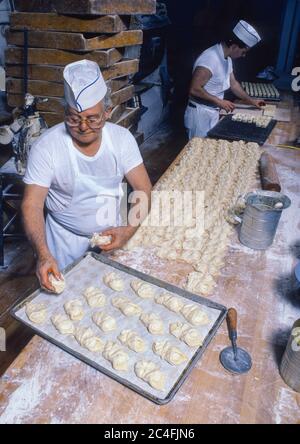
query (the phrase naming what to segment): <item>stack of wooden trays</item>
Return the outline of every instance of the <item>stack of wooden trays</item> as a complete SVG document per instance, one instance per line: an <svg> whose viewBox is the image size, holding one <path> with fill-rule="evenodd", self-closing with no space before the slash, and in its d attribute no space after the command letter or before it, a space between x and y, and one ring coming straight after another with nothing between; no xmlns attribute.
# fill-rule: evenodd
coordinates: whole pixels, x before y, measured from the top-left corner
<svg viewBox="0 0 300 444"><path fill-rule="evenodd" d="M11 14L9 30L7 36L6 64L8 103L11 107L22 106L24 99L24 63L25 59L24 42L25 35L24 29L28 30L27 70L28 76L28 92L38 97L48 98L48 102L38 103L38 109L45 119L49 127L63 121L63 70L65 65L78 60L87 59L97 62L111 91L113 107L111 121L130 129L136 128L140 113L139 108L129 108L126 103L135 95L131 79L139 68L139 56L130 59L126 55L129 48L138 50L130 52L137 54L144 37L141 30L132 28L132 16L139 14L151 14L155 12L156 0L49 0L41 2L40 0L16 0L14 4L17 12Z"/></svg>

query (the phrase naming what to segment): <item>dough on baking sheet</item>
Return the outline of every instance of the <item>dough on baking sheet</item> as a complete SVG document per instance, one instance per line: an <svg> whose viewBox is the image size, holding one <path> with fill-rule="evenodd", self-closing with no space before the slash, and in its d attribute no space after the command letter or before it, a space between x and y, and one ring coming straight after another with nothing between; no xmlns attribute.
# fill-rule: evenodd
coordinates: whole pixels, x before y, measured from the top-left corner
<svg viewBox="0 0 300 444"><path fill-rule="evenodd" d="M155 291L153 287L149 284L145 282L138 280L133 280L130 285L137 295L143 299L150 299L155 297Z"/></svg>
<svg viewBox="0 0 300 444"><path fill-rule="evenodd" d="M92 352L101 352L104 350L104 346L105 344L103 340L97 336L95 334L92 329L88 327L78 326L75 331L75 337L79 344L83 347L87 349Z"/></svg>
<svg viewBox="0 0 300 444"><path fill-rule="evenodd" d="M155 313L143 313L140 317L141 322L145 325L150 333L154 335L160 335L164 334L164 325L162 321L159 316Z"/></svg>
<svg viewBox="0 0 300 444"><path fill-rule="evenodd" d="M153 352L155 353L170 364L173 365L180 365L185 362L188 361L188 357L179 349L170 342L166 340L164 341L158 341L153 344Z"/></svg>
<svg viewBox="0 0 300 444"><path fill-rule="evenodd" d="M76 321L81 321L84 316L83 304L82 303L79 299L74 299L69 301L64 304L64 308L66 312L69 316L71 320Z"/></svg>
<svg viewBox="0 0 300 444"><path fill-rule="evenodd" d="M92 319L95 324L104 332L110 332L116 329L117 325L116 321L113 317L108 314L104 312L97 312L93 314Z"/></svg>
<svg viewBox="0 0 300 444"><path fill-rule="evenodd" d="M115 272L111 272L104 276L103 281L105 284L113 290L119 292L124 290L124 282Z"/></svg>
<svg viewBox="0 0 300 444"><path fill-rule="evenodd" d="M137 377L141 379L147 383L155 389L160 391L164 389L166 378L165 374L161 371L157 364L151 361L144 360L138 361L135 365L135 372Z"/></svg>
<svg viewBox="0 0 300 444"><path fill-rule="evenodd" d="M73 335L75 331L75 329L74 325L68 316L64 314L55 314L51 316L51 321L56 329L62 334L65 335Z"/></svg>
<svg viewBox="0 0 300 444"><path fill-rule="evenodd" d="M47 316L47 312L46 305L43 303L37 303L31 302L26 304L26 306L25 311L27 316L30 321L36 324L44 324L46 320Z"/></svg>
<svg viewBox="0 0 300 444"><path fill-rule="evenodd" d="M110 244L112 240L112 236L107 236L96 233L95 232L90 240L90 244L92 248L97 247L105 246Z"/></svg>
<svg viewBox="0 0 300 444"><path fill-rule="evenodd" d="M195 326L203 326L207 325L210 321L210 320L207 314L196 305L192 304L187 304L181 309L181 313L185 318L188 322Z"/></svg>
<svg viewBox="0 0 300 444"><path fill-rule="evenodd" d="M128 366L129 356L117 343L112 341L108 341L104 347L103 356L106 360L110 361L112 365L115 370L124 371L128 371Z"/></svg>
<svg viewBox="0 0 300 444"><path fill-rule="evenodd" d="M169 327L169 332L178 339L184 342L190 347L192 348L201 346L203 343L203 338L201 334L194 328L193 328L189 325L181 322L177 322L175 323L171 323Z"/></svg>
<svg viewBox="0 0 300 444"><path fill-rule="evenodd" d="M50 273L49 280L54 290L54 293L59 294L61 294L65 289L66 284L64 278L60 280L56 279L54 275Z"/></svg>
<svg viewBox="0 0 300 444"><path fill-rule="evenodd" d="M121 343L137 353L144 352L146 348L146 345L142 338L140 338L138 334L135 332L131 330L127 329L123 330L122 330L118 337Z"/></svg>
<svg viewBox="0 0 300 444"><path fill-rule="evenodd" d="M123 297L116 297L112 299L112 305L120 310L124 315L128 317L133 316L140 315L142 311L142 308L138 305L131 302L130 299Z"/></svg>
<svg viewBox="0 0 300 444"><path fill-rule="evenodd" d="M156 303L164 306L168 309L178 314L183 307L184 305L184 301L179 298L168 293L164 293L159 296L155 298Z"/></svg>
<svg viewBox="0 0 300 444"><path fill-rule="evenodd" d="M106 298L104 294L102 292L100 288L90 286L83 293L88 303L91 308L99 308L104 306L106 302Z"/></svg>

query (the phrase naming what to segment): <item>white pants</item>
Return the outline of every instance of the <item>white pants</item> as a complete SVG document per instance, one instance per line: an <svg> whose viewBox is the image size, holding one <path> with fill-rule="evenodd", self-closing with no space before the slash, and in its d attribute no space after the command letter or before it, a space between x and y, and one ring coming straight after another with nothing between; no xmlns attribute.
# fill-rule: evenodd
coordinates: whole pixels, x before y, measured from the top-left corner
<svg viewBox="0 0 300 444"><path fill-rule="evenodd" d="M196 107L187 106L185 113L184 119L184 123L187 130L189 139L191 139L194 137L206 137L209 130L213 128L217 124L219 120L219 110L208 107L204 105L195 104Z"/></svg>

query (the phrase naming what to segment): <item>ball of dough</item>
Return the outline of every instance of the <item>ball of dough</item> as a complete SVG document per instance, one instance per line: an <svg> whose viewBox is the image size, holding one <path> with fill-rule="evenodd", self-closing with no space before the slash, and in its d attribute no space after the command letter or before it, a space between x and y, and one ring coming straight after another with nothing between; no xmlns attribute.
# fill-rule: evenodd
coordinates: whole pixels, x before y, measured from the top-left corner
<svg viewBox="0 0 300 444"><path fill-rule="evenodd" d="M118 337L121 343L137 353L144 352L146 348L145 343L138 335L137 333L131 330L126 329L126 330L121 331L120 335Z"/></svg>
<svg viewBox="0 0 300 444"><path fill-rule="evenodd" d="M122 279L114 272L110 272L110 273L105 276L104 275L103 281L105 284L113 290L119 292L124 290L124 283Z"/></svg>
<svg viewBox="0 0 300 444"><path fill-rule="evenodd" d="M188 358L181 350L174 346L168 341L158 341L153 344L153 352L155 353L170 364L173 365L180 365L185 362L188 361Z"/></svg>
<svg viewBox="0 0 300 444"><path fill-rule="evenodd" d="M135 366L135 372L138 377L147 383L152 387L157 390L162 391L165 385L166 377L160 370L159 368L154 362L150 361L143 360L136 363Z"/></svg>
<svg viewBox="0 0 300 444"><path fill-rule="evenodd" d="M71 320L76 321L83 320L81 319L85 316L84 315L83 305L81 301L77 299L76 299L68 301L64 304L64 308L66 312L69 316Z"/></svg>
<svg viewBox="0 0 300 444"><path fill-rule="evenodd" d="M88 303L91 308L97 308L102 307L104 306L106 302L106 298L105 296L99 288L93 287L88 287L83 293Z"/></svg>
<svg viewBox="0 0 300 444"><path fill-rule="evenodd" d="M59 294L61 294L65 289L65 280L63 279L60 280L56 279L54 275L50 273L49 280L54 290L54 293Z"/></svg>
<svg viewBox="0 0 300 444"><path fill-rule="evenodd" d="M83 347L87 349L92 352L100 352L104 350L104 342L100 338L96 336L91 328L83 327L78 326L80 327L77 327L75 333L75 337L79 344Z"/></svg>
<svg viewBox="0 0 300 444"><path fill-rule="evenodd" d="M132 316L140 315L142 311L141 307L138 305L131 302L128 298L122 297L117 297L112 299L112 305L120 310L124 315L129 317Z"/></svg>
<svg viewBox="0 0 300 444"><path fill-rule="evenodd" d="M112 241L112 236L104 236L100 234L96 233L95 232L90 240L90 244L92 248L97 247L95 246L99 247L109 245Z"/></svg>
<svg viewBox="0 0 300 444"><path fill-rule="evenodd" d="M138 280L133 280L130 285L131 285L132 289L136 292L137 295L143 299L149 299L154 298L155 294L155 291L153 287L149 284L145 282Z"/></svg>
<svg viewBox="0 0 300 444"><path fill-rule="evenodd" d="M129 357L127 353L116 343L111 341L108 341L104 347L103 356L106 360L110 361L112 365L115 370L124 371L128 371L128 365Z"/></svg>
<svg viewBox="0 0 300 444"><path fill-rule="evenodd" d="M190 347L198 347L202 345L203 343L203 338L201 334L194 328L192 328L187 324L185 324L181 322L177 322L175 323L171 323L169 329L170 333L178 339L184 342Z"/></svg>
<svg viewBox="0 0 300 444"><path fill-rule="evenodd" d="M140 317L141 322L145 325L150 333L154 335L160 335L164 334L164 325L162 321L159 317L159 316L154 313L143 313Z"/></svg>
<svg viewBox="0 0 300 444"><path fill-rule="evenodd" d="M47 312L46 305L43 303L35 303L31 302L26 304L25 312L30 321L36 324L41 324L45 323L47 316Z"/></svg>
<svg viewBox="0 0 300 444"><path fill-rule="evenodd" d="M64 335L70 335L74 334L75 330L75 328L69 317L63 314L56 314L51 317L51 319L52 323L59 332Z"/></svg>
<svg viewBox="0 0 300 444"><path fill-rule="evenodd" d="M181 313L186 319L189 322L193 325L198 326L202 326L207 325L210 321L210 320L207 314L196 305L192 304L187 304L182 308Z"/></svg>
<svg viewBox="0 0 300 444"><path fill-rule="evenodd" d="M95 324L104 332L109 332L115 330L117 326L116 320L111 316L108 314L104 312L97 312L93 314L92 319Z"/></svg>

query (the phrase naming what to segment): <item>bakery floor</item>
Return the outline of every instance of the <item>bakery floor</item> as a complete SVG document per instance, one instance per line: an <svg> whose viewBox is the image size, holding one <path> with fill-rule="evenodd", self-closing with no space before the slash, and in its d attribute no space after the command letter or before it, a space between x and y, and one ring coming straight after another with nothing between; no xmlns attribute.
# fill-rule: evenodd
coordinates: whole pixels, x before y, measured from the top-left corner
<svg viewBox="0 0 300 444"><path fill-rule="evenodd" d="M26 239L20 241L7 241L5 244L5 267L0 270L0 327L5 329L7 342L6 345L6 352L0 352L0 376L1 376L33 336L31 330L14 320L9 314L11 307L18 301L22 300L28 292L32 292L38 287L38 283L35 273L35 262L32 250ZM160 126L155 133L144 142L140 147L142 155L152 183L155 184L187 143L187 139L185 133L180 130L175 130L170 124L166 123ZM5 149L0 152L0 165L6 162L10 156L9 150Z"/></svg>

